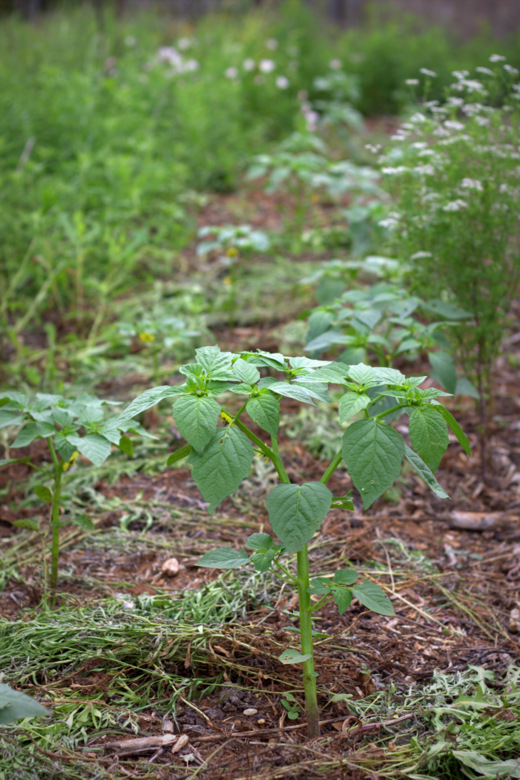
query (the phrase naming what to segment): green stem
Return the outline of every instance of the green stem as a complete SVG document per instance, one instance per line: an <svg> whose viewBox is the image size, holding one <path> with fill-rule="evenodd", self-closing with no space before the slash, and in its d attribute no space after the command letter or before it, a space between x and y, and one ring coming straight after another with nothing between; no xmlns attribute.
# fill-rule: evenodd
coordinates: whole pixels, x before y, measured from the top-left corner
<svg viewBox="0 0 520 780"><path fill-rule="evenodd" d="M317 699L316 675L314 668L314 654L312 630L312 605L309 590L310 583L309 574L308 548L305 544L301 551L297 552L297 576L296 580L298 592L301 647L302 654L311 656L303 664L303 679L306 707L308 734L311 739L319 736L319 713ZM271 459L283 484L290 484L290 480L279 454L278 444L275 436L271 435L272 451L239 420L234 420L237 427L259 446L261 450Z"/></svg>
<svg viewBox="0 0 520 780"><path fill-rule="evenodd" d="M63 462L59 461L51 438L47 439L54 467L54 480L53 495L51 509L51 527L52 531L51 550L51 569L50 584L51 602L53 607L55 602L58 578L59 541L60 521L61 478L63 469Z"/></svg>
<svg viewBox="0 0 520 780"><path fill-rule="evenodd" d="M312 606L309 592L309 576L308 545L304 546L297 554L297 571L299 606L301 649L303 655L310 655L308 659L303 662L303 681L305 696L308 736L312 739L318 737L320 732L317 696L316 675L314 667L314 653L312 631Z"/></svg>
<svg viewBox="0 0 520 780"><path fill-rule="evenodd" d="M279 577L284 580L293 584L297 584L297 579L290 573L286 567L281 564L278 560L274 559L273 561L274 565L286 576L283 577L279 574L277 572L273 572Z"/></svg>
<svg viewBox="0 0 520 780"><path fill-rule="evenodd" d="M325 471L320 480L323 484L327 484L330 479L339 465L341 461L342 457L342 448L336 454Z"/></svg>
<svg viewBox="0 0 520 780"><path fill-rule="evenodd" d="M376 415L374 415L374 419L381 419L388 415L389 415L399 410L404 408L410 404L399 404L387 410Z"/></svg>
<svg viewBox="0 0 520 780"><path fill-rule="evenodd" d="M325 604L330 602L333 598L331 594L328 594L324 596L317 602L313 604L311 612L312 611L313 612L317 611L322 608Z"/></svg>

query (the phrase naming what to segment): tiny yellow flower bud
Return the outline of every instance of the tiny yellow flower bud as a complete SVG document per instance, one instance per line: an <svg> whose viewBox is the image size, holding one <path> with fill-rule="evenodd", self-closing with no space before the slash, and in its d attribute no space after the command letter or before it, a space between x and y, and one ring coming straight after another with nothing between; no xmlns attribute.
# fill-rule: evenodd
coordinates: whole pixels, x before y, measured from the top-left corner
<svg viewBox="0 0 520 780"><path fill-rule="evenodd" d="M155 335L149 332L143 332L138 334L138 337L142 342L147 343L151 343L155 341Z"/></svg>
<svg viewBox="0 0 520 780"><path fill-rule="evenodd" d="M226 413L225 411L221 411L221 417L229 424L233 422L233 418Z"/></svg>

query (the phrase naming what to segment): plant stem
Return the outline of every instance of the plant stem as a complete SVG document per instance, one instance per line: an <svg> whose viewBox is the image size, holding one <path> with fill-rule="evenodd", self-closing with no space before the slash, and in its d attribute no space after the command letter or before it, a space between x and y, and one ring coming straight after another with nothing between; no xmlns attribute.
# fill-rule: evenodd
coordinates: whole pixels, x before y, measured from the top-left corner
<svg viewBox="0 0 520 780"><path fill-rule="evenodd" d="M320 480L323 484L327 484L330 479L335 471L338 467L341 461L342 457L342 448L336 454L325 471Z"/></svg>
<svg viewBox="0 0 520 780"><path fill-rule="evenodd" d="M56 596L58 577L59 542L60 518L61 479L63 468L63 462L59 461L51 438L47 439L54 467L54 480L53 495L51 509L51 527L52 531L51 552L51 572L50 583L51 603L54 607Z"/></svg>
<svg viewBox="0 0 520 780"><path fill-rule="evenodd" d="M304 545L303 549L297 553L297 570L299 605L301 648L302 654L311 656L303 664L303 677L308 733L310 739L318 737L320 733L319 720L319 713L317 699L316 675L314 667L314 653L312 631L312 607L309 591L309 575L308 546Z"/></svg>
<svg viewBox="0 0 520 780"><path fill-rule="evenodd" d="M309 574L308 548L305 543L301 551L297 552L297 577L296 581L298 591L301 650L302 654L311 656L303 663L303 680L306 708L308 734L311 739L319 736L319 713L317 699L316 674L314 668L314 654L312 630L312 605L309 590L310 583ZM291 483L280 456L277 439L273 434L271 438L272 449L269 448L239 420L235 418L235 424L244 433L270 458L276 469L281 482L285 484ZM338 452L323 476L329 478L337 467L341 458L341 452Z"/></svg>

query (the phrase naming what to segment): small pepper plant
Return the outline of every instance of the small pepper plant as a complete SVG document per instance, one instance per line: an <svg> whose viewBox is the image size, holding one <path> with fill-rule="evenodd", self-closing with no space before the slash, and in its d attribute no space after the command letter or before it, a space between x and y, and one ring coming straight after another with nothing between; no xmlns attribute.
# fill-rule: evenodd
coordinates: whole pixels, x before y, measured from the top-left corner
<svg viewBox="0 0 520 780"><path fill-rule="evenodd" d="M38 499L50 505L51 553L50 594L54 603L57 586L61 527L68 522L79 526L87 531L93 530L92 521L84 515L63 517L60 512L63 498L63 475L75 462L80 454L96 466L101 466L109 456L113 444L130 457L133 450L132 442L125 432L143 433L142 428L136 423L114 426L105 418L105 406L110 403L86 394L80 394L74 402L53 394L37 394L33 400L21 393L12 391L0 391L0 427L21 427L8 449L26 448L37 439L45 439L52 460L50 469L32 463L30 456L0 459L0 468L15 463L24 463L51 477L52 488L44 484L36 484L32 489ZM23 518L13 523L18 527L30 530L41 535L39 524L33 519Z"/></svg>
<svg viewBox="0 0 520 780"><path fill-rule="evenodd" d="M439 498L449 497L433 475L448 445L448 425L469 455L469 441L451 414L437 399L448 394L438 389L419 387L427 377L406 377L395 368L352 365L259 351L236 354L221 351L217 345L196 349L196 362L180 367L186 381L178 385L152 388L136 398L113 424L124 425L134 416L166 398L173 400L173 418L187 444L169 456L169 465L187 456L194 478L212 513L226 497L236 492L249 473L255 452L271 461L281 482L267 494L266 504L274 537L266 533L254 533L248 538L245 550L222 548L207 553L198 561L201 566L232 569L251 563L260 573L272 569L298 592L301 651L287 648L280 657L282 663L302 664L309 737L319 735L319 716L314 662L312 614L332 600L343 615L354 597L367 608L383 615L393 615L393 607L383 590L369 579L361 580L353 567L340 568L332 577L310 577L308 545L331 508L353 509L352 495L334 496L327 486L336 469L346 468L367 509L399 476L403 457ZM341 447L318 480L295 484L290 480L279 449L280 402L286 397L313 406L316 401L330 403L328 384L339 386L344 391L338 403L338 423L346 426ZM386 422L389 414L408 414L411 446ZM237 394L243 402L235 413L223 409L221 398L230 394ZM393 399L391 407L378 414L369 415L373 406L386 397ZM266 435L258 436L245 421L246 414ZM291 558L296 554L296 571L291 570Z"/></svg>

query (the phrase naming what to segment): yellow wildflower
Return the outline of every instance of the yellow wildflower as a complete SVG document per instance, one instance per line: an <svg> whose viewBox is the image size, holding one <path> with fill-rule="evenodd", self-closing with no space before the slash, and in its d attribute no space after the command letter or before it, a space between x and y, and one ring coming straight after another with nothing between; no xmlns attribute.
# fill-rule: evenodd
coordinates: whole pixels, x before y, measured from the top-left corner
<svg viewBox="0 0 520 780"><path fill-rule="evenodd" d="M153 343L155 340L155 336L153 333L147 332L143 332L138 334L138 337L142 342L147 343Z"/></svg>

